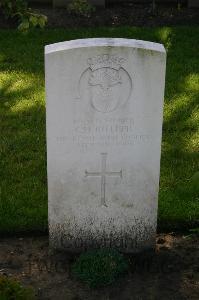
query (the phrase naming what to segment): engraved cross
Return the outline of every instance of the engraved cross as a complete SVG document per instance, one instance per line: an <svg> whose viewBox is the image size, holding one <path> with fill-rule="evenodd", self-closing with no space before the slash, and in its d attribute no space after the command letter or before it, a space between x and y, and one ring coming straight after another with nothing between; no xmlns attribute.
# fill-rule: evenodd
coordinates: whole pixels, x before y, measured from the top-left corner
<svg viewBox="0 0 199 300"><path fill-rule="evenodd" d="M118 172L116 172L106 171L106 167L107 153L101 153L102 160L101 161L101 171L99 172L88 172L86 169L85 174L86 177L91 176L101 177L101 205L107 206L106 201L106 176L120 176L118 177L122 178L122 170L121 170Z"/></svg>

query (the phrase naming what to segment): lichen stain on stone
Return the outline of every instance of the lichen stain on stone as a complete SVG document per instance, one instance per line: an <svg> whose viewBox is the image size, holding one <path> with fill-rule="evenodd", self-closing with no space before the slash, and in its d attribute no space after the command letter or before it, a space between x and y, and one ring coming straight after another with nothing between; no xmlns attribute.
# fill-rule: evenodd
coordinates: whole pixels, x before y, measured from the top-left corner
<svg viewBox="0 0 199 300"><path fill-rule="evenodd" d="M50 235L50 243L51 247L59 249L64 249L70 251L76 252L80 252L84 251L88 249L99 248L115 248L122 252L131 253L138 252L144 250L148 248L153 248L155 244L155 226L147 225L147 221L135 220L135 221L133 226L126 224L124 228L117 229L114 223L111 219L105 224L101 222L100 227L96 228L95 225L95 220L85 220L85 226L80 227L73 218L72 222L68 220L68 222L61 224L51 222L49 229ZM89 229L87 228L89 223Z"/></svg>
<svg viewBox="0 0 199 300"><path fill-rule="evenodd" d="M141 59L145 59L146 57L146 59L150 56L155 56L156 54L156 56L160 53L157 51L143 48L136 48L132 50L133 55L135 50L136 52L140 57Z"/></svg>

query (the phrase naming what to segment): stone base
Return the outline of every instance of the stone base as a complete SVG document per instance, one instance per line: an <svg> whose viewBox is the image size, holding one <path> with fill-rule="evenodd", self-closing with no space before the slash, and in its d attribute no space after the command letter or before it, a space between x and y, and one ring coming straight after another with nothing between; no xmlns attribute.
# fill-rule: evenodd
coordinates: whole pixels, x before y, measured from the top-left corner
<svg viewBox="0 0 199 300"><path fill-rule="evenodd" d="M84 226L84 228L80 227L77 223L71 224L68 222L64 224L55 223L52 221L50 221L49 230L49 237L50 247L54 249L68 251L68 252L79 253L92 249L105 248L112 248L124 253L136 253L148 250L149 249L155 249L156 224L153 226L149 224L137 220L135 226L129 226L120 230L119 229L115 230L115 226L111 226L111 221L109 221L109 229L106 228L105 224L101 224L100 228L95 228L93 226L89 229Z"/></svg>
<svg viewBox="0 0 199 300"><path fill-rule="evenodd" d="M66 7L68 4L69 2L70 4L71 0L53 0L53 7ZM90 3L96 6L105 6L105 0L89 0Z"/></svg>

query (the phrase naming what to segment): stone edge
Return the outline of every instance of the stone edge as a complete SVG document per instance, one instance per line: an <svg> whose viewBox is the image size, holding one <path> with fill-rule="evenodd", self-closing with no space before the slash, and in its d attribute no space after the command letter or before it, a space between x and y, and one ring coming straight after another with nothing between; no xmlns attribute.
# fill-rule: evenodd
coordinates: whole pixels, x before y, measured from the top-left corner
<svg viewBox="0 0 199 300"><path fill-rule="evenodd" d="M45 46L45 54L55 53L55 52L73 49L78 48L99 47L107 46L110 47L129 47L136 48L153 51L164 53L166 53L166 51L163 45L159 43L150 42L146 41L133 39L113 38L92 38L88 39L81 39L73 40L62 42L51 44Z"/></svg>

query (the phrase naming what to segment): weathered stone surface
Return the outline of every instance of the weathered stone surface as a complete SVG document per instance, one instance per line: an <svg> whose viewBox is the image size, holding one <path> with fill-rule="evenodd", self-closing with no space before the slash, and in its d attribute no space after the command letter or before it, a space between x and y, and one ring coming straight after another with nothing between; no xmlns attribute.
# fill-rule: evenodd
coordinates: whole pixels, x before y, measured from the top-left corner
<svg viewBox="0 0 199 300"><path fill-rule="evenodd" d="M49 220L50 242L53 247L77 251L92 247L114 247L126 252L134 252L154 246L156 229L162 123L165 71L166 56L164 47L159 44L135 40L106 38L108 39L90 39L70 41L46 46L45 51L47 118L48 193L49 203Z"/></svg>

